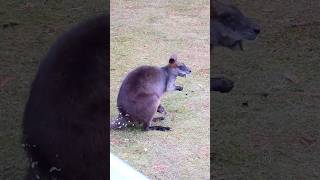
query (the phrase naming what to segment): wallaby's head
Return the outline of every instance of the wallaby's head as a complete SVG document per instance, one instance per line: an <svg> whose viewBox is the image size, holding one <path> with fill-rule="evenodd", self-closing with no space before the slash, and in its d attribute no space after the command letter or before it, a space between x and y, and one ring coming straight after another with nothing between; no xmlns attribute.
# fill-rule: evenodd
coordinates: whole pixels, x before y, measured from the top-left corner
<svg viewBox="0 0 320 180"><path fill-rule="evenodd" d="M215 0L212 0L211 3L213 10L211 14L211 42L213 46L222 46L227 47L232 49L239 48L242 50L242 40L255 40L260 31L259 26L251 20L242 14L240 10L234 6L224 4Z"/></svg>
<svg viewBox="0 0 320 180"><path fill-rule="evenodd" d="M177 60L177 56L174 54L172 55L170 56L172 57L170 57L168 66L170 74L173 75L177 76L186 77L186 75L191 73L191 71L185 64L180 62Z"/></svg>

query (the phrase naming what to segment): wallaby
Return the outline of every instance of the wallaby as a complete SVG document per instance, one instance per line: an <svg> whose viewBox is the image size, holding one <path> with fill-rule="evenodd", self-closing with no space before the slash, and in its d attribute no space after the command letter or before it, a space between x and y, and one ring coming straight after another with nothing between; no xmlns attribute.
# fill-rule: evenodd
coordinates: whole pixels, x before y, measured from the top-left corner
<svg viewBox="0 0 320 180"><path fill-rule="evenodd" d="M229 48L234 50L238 48L241 50L243 50L242 40L254 40L260 32L259 26L251 20L243 15L243 14L239 9L234 6L225 4L220 2L216 0L211 0L211 10L210 17L211 29L210 33L211 41L211 48L220 46ZM234 83L233 81L226 77L215 77L210 79L210 91L218 91L222 93L226 93L231 91L233 89Z"/></svg>
<svg viewBox="0 0 320 180"><path fill-rule="evenodd" d="M85 179L104 180L108 179L107 170L107 160L108 156L107 151L108 141L107 143L108 130L105 126L108 115L109 98L108 94L109 70L109 17L106 15L101 15L75 26L69 31L60 36L50 49L46 56L40 63L36 77L33 82L27 104L25 109L23 121L23 145L31 162L25 180L43 179L47 180L56 179L61 179L74 180Z"/></svg>
<svg viewBox="0 0 320 180"><path fill-rule="evenodd" d="M177 77L177 76L184 77L192 71L183 63L177 62L177 57L174 53L169 60L169 64L163 67L143 66L137 68L129 73L123 81L121 86L119 92L117 100L117 105L119 112L118 118L115 122L110 125L112 129L126 127L128 122L134 122L143 123L143 131L152 130L158 130L163 131L170 130L170 127L156 126L149 125L154 118L156 112L165 113L164 107L160 104L160 100L162 96L165 92L174 91L182 91L183 87L174 85Z"/></svg>
<svg viewBox="0 0 320 180"><path fill-rule="evenodd" d="M210 38L211 36L211 45L216 46L223 46L232 49L238 48L243 51L242 40L255 40L257 36L260 32L260 29L258 25L247 17L243 15L243 14L239 9L232 5L228 5L220 2L216 0L211 0L211 11L210 15L211 31Z"/></svg>

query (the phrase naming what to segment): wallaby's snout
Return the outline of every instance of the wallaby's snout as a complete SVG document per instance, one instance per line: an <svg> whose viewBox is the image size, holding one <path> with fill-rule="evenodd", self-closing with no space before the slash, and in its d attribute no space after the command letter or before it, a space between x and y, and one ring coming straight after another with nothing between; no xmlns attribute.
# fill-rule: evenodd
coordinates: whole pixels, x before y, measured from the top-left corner
<svg viewBox="0 0 320 180"><path fill-rule="evenodd" d="M257 34L261 33L260 32L260 26L259 28L257 24L255 27L253 27L254 32Z"/></svg>
<svg viewBox="0 0 320 180"><path fill-rule="evenodd" d="M177 56L174 54L172 55L171 56L169 60L169 65L168 65L170 68L172 73L176 75L176 76L185 77L186 77L186 75L191 73L191 69L185 65L186 64L180 62L177 60Z"/></svg>
<svg viewBox="0 0 320 180"><path fill-rule="evenodd" d="M178 69L179 73L178 76L185 77L186 77L186 75L191 73L191 71L186 65L182 63L179 67L178 65Z"/></svg>
<svg viewBox="0 0 320 180"><path fill-rule="evenodd" d="M258 24L254 21L256 20L250 19L246 19L245 21L244 19L244 24L245 24L244 28L241 30L238 31L242 32L243 38L243 39L248 40L255 40L257 36L260 32L260 28Z"/></svg>
<svg viewBox="0 0 320 180"><path fill-rule="evenodd" d="M255 40L260 32L260 28L256 22L242 14L242 12L237 8L235 6L224 4L216 0L212 0L213 11L211 21L211 43L215 46L223 46L232 49L240 48L238 49L243 50L242 45L242 40Z"/></svg>

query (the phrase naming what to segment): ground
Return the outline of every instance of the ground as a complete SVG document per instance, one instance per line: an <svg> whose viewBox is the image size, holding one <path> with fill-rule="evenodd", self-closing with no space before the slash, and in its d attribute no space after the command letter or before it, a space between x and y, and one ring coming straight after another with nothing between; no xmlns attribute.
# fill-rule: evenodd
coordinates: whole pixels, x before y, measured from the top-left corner
<svg viewBox="0 0 320 180"><path fill-rule="evenodd" d="M36 73L39 61L46 53L58 35L70 28L74 24L94 15L104 12L107 2L104 0L96 0L86 1L82 0L66 1L61 0L57 1L6 1L2 0L0 4L0 100L0 179L22 179L24 175L27 164L26 157L21 145L21 127L24 108L30 88L31 83Z"/></svg>
<svg viewBox="0 0 320 180"><path fill-rule="evenodd" d="M203 0L198 1L184 0L171 1L161 0L157 1L111 0L111 110L111 120L117 116L116 102L117 94L122 80L129 71L141 65L148 65L161 66L166 65L172 52L177 53L178 59L191 68L192 74L185 78L178 78L177 84L184 86L184 91L169 93L162 99L162 103L168 112L166 119L158 124L171 127L172 131L167 132L155 131L142 132L140 128L133 128L120 131L111 131L111 152L119 157L151 179L209 179L209 156L210 152L209 145L209 125L210 120L209 111L210 107L209 88L210 59L209 28L209 0Z"/></svg>
<svg viewBox="0 0 320 180"><path fill-rule="evenodd" d="M262 0L236 0L231 1L236 5L248 16L256 19L261 27L261 33L256 41L244 43L245 52L236 51L220 48L215 48L211 74L226 74L236 81L234 90L229 94L212 93L211 99L212 103L211 119L212 123L211 136L211 177L215 179L250 179L290 179L295 180L306 179L311 180L320 178L320 146L319 141L320 131L320 95L319 91L320 85L319 56L320 40L319 27L320 5L317 0L303 1L296 0L288 1L270 1L266 3Z"/></svg>

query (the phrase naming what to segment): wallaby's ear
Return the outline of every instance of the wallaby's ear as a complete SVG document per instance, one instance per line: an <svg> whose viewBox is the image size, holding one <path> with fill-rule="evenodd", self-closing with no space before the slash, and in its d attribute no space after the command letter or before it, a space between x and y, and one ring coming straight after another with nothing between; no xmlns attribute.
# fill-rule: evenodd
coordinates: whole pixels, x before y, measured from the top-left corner
<svg viewBox="0 0 320 180"><path fill-rule="evenodd" d="M169 64L174 64L175 62L176 61L172 58L169 59Z"/></svg>
<svg viewBox="0 0 320 180"><path fill-rule="evenodd" d="M172 54L170 57L169 62L169 64L173 64L176 63L177 58L176 54Z"/></svg>

